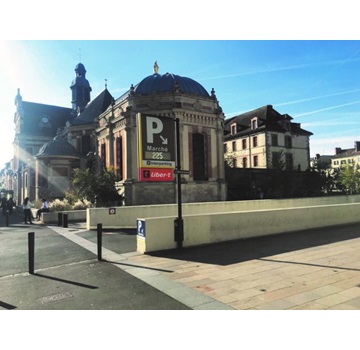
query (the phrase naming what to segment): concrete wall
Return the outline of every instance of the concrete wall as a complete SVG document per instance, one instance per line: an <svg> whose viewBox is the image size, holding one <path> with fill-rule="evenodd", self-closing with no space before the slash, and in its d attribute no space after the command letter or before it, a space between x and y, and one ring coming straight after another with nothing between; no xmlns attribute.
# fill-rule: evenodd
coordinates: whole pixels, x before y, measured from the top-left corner
<svg viewBox="0 0 360 350"><path fill-rule="evenodd" d="M351 223L360 221L360 203L353 204L337 204L306 207L299 207L251 211L201 214L184 216L184 239L183 246L185 247L259 236L289 232L313 228L337 225ZM143 221L145 229L145 238L138 234L137 241L137 250L144 253L154 251L170 249L176 249L176 243L174 240L174 217L164 217L138 218Z"/></svg>
<svg viewBox="0 0 360 350"><path fill-rule="evenodd" d="M68 216L68 222L85 222L86 220L86 214L87 214L86 210L73 210L71 211L63 211L60 213L67 214ZM57 224L58 222L58 214L59 212L47 212L43 213L42 214L42 220L45 225L53 224Z"/></svg>
<svg viewBox="0 0 360 350"><path fill-rule="evenodd" d="M350 196L333 196L325 197L303 198L272 200L231 201L191 203L184 203L182 206L182 214L185 215L210 213L233 212L285 208L302 207L322 205L342 204L353 203L360 203L360 195L354 195ZM114 208L95 208L87 209L87 216L86 221L87 225L87 229L96 229L98 223L102 223L103 228L136 228L136 223L138 218L144 218L170 216L177 216L178 209L177 204L167 204L165 205L116 207Z"/></svg>

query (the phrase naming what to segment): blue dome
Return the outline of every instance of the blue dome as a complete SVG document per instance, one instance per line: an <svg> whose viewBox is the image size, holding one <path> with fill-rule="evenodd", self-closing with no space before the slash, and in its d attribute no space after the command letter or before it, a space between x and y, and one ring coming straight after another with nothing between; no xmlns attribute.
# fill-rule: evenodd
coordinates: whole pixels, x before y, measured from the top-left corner
<svg viewBox="0 0 360 350"><path fill-rule="evenodd" d="M202 85L192 79L185 77L168 73L162 75L158 74L154 74L143 79L134 89L134 93L145 95L153 93L164 93L173 92L176 88L181 93L185 93L199 96L204 97L210 97L209 94Z"/></svg>

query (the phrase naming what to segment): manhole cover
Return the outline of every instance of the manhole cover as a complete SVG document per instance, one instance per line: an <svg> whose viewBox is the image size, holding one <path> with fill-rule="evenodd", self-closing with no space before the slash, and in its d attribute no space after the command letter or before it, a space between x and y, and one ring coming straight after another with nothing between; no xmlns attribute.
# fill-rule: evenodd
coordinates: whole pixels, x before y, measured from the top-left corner
<svg viewBox="0 0 360 350"><path fill-rule="evenodd" d="M56 295L47 296L40 298L39 301L43 304L45 304L53 302L60 301L66 299L71 298L74 296L69 292L64 292L66 293L54 294Z"/></svg>

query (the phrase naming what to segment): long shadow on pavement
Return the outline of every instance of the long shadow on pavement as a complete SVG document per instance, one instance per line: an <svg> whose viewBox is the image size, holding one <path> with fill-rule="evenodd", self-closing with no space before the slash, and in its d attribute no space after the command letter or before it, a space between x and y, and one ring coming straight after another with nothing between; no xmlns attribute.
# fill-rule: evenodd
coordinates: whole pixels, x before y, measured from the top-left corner
<svg viewBox="0 0 360 350"><path fill-rule="evenodd" d="M17 308L16 306L0 301L0 307L1 307L8 310L12 310Z"/></svg>
<svg viewBox="0 0 360 350"><path fill-rule="evenodd" d="M97 289L98 287L73 281L63 279L51 276L44 275L39 273L35 273L32 275L39 277L40 277L57 281L82 287L90 289Z"/></svg>
<svg viewBox="0 0 360 350"><path fill-rule="evenodd" d="M360 223L329 227L328 228L312 229L282 234L237 240L194 247L183 248L175 250L162 251L147 253L147 255L158 257L162 257L212 264L221 265L225 266L250 260L261 259L275 255L298 250L354 239L360 237Z"/></svg>

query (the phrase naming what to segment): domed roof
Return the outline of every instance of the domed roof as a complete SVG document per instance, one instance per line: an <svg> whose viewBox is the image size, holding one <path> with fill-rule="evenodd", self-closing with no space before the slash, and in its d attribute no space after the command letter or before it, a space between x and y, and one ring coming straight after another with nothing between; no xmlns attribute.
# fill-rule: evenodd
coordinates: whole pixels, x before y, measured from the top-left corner
<svg viewBox="0 0 360 350"><path fill-rule="evenodd" d="M186 93L203 97L210 97L209 94L201 84L192 79L185 77L168 73L161 75L156 73L143 79L134 89L135 94L140 94L145 95L155 93L164 93L173 92L177 90L181 93Z"/></svg>
<svg viewBox="0 0 360 350"><path fill-rule="evenodd" d="M46 143L41 147L39 151L34 157L37 158L58 157L77 158L81 158L81 156L75 149L72 145L65 140L59 136L56 136L54 139Z"/></svg>

